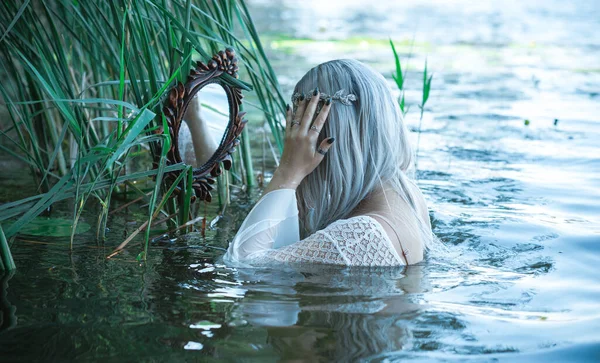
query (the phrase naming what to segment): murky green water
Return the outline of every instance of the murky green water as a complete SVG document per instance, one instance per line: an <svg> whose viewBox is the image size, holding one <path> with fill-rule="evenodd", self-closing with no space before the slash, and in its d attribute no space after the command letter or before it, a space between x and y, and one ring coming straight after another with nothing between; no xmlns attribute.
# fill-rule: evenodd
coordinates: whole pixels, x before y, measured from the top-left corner
<svg viewBox="0 0 600 363"><path fill-rule="evenodd" d="M417 102L420 96L420 74L426 56L434 75L433 88L423 123L419 159L419 182L430 203L436 233L449 248L448 254L431 256L424 264L403 269L306 268L235 271L217 262L260 191L237 192L236 202L204 237L154 243L145 266L136 262L137 247L107 261L106 255L145 219L143 208L112 216L107 246L96 246L92 232L81 234L70 252L67 238L20 238L13 247L18 273L3 279L0 307L3 315L0 336L0 361L56 360L231 361L392 361L408 359L415 361L546 361L600 361L600 124L599 120L600 58L600 5L593 1L558 2L440 2L431 0L412 5L403 3L378 5L352 1L310 3L253 1L250 7L287 94L309 67L333 58L352 57L370 64L389 77L393 64L386 37L396 39L405 60L411 48L407 97L412 106L407 122L414 130L418 124ZM342 39L338 42L294 40L290 38ZM11 190L17 189L4 174L1 182ZM95 225L93 209L84 222ZM263 149L258 136L256 149Z"/></svg>

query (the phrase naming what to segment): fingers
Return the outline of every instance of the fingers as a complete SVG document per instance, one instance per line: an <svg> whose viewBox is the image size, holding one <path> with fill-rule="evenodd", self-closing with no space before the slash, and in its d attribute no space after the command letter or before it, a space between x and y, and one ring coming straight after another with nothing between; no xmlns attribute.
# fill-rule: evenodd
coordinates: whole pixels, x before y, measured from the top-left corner
<svg viewBox="0 0 600 363"><path fill-rule="evenodd" d="M314 91L310 100L302 116L301 122L300 126L303 132L307 132L310 126L320 98L320 94L317 86Z"/></svg>
<svg viewBox="0 0 600 363"><path fill-rule="evenodd" d="M317 137L321 131L325 122L327 119L330 110L332 105L332 101L330 96L325 102L325 103L321 109L314 122L313 123L314 128L317 128L314 131L312 127L308 130L312 137Z"/></svg>
<svg viewBox="0 0 600 363"><path fill-rule="evenodd" d="M286 117L285 122L286 120L285 127L285 135L289 135L291 129L292 117L292 110L289 104L287 104L286 107Z"/></svg>
<svg viewBox="0 0 600 363"><path fill-rule="evenodd" d="M323 160L326 154L331 147L336 138L333 137L329 137L331 138L324 139L320 144L315 153L315 167Z"/></svg>
<svg viewBox="0 0 600 363"><path fill-rule="evenodd" d="M297 130L300 128L300 124L302 119L302 117L305 111L306 105L305 95L303 93L298 100L300 101L296 110L293 114L292 119L292 124L290 125L292 132L293 130Z"/></svg>

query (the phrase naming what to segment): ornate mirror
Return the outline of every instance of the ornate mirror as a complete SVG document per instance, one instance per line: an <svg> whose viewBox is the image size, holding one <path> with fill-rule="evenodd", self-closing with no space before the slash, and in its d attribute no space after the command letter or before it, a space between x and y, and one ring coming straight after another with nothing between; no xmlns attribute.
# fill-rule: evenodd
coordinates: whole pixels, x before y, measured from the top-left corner
<svg viewBox="0 0 600 363"><path fill-rule="evenodd" d="M250 90L250 86L236 79L238 67L234 49L228 48L224 51L220 51L206 64L199 61L188 76L185 84L179 83L170 90L163 106L163 112L168 124L171 143L167 156L166 165L182 163L193 166L193 180L192 185L194 192L193 201L197 199L210 202L212 186L215 182L215 178L222 173L221 166L228 171L232 164L231 155L239 143L239 136L246 122L243 118L244 114L239 112L242 96L242 90ZM173 183L179 172L171 172L164 175L165 182Z"/></svg>

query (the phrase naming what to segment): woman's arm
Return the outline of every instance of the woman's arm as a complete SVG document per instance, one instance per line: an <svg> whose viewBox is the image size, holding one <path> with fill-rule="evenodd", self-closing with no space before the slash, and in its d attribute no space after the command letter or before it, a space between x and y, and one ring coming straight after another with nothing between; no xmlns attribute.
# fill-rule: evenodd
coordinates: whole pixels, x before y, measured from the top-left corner
<svg viewBox="0 0 600 363"><path fill-rule="evenodd" d="M316 142L332 103L328 101L314 121L314 125L318 132L310 128L319 98L316 90L316 97L312 97L311 102L301 101L295 113L292 113L291 106L287 106L285 140L283 153L280 164L273 176L262 197L248 215L231 243L224 258L226 262L242 262L251 255L264 251L284 247L299 240L298 212L296 197L296 189L299 184L324 158L324 153L317 152ZM333 137L321 141L320 148L325 152L330 148L333 142Z"/></svg>
<svg viewBox="0 0 600 363"><path fill-rule="evenodd" d="M316 118L313 124L313 119L319 99L319 93L317 88L309 103L304 99L301 100L295 113L293 113L290 105L287 106L284 148L280 163L264 193L266 194L272 190L281 189L296 189L302 180L315 169L324 158L324 154L317 153L316 142L328 115L331 105L331 98L327 101ZM326 152L330 148L335 138L327 138L320 143L319 147ZM310 129L312 124L316 127L317 131Z"/></svg>
<svg viewBox="0 0 600 363"><path fill-rule="evenodd" d="M195 96L189 104L184 115L183 119L187 124L191 134L196 162L195 167L201 167L205 162L209 160L216 150L218 146L213 137L206 121L202 118L201 111L201 105L199 97Z"/></svg>
<svg viewBox="0 0 600 363"><path fill-rule="evenodd" d="M357 216L347 219L339 220L318 231L304 239L278 249L266 249L249 255L245 262L249 265L271 265L275 263L315 263L335 265L358 266L390 266L405 265L403 261L394 248L381 225L374 219L368 216Z"/></svg>

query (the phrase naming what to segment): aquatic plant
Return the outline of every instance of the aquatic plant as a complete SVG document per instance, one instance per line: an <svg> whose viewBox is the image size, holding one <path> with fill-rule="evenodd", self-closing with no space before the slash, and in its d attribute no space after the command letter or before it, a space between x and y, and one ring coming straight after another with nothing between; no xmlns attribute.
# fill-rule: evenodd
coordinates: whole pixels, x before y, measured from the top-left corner
<svg viewBox="0 0 600 363"><path fill-rule="evenodd" d="M415 168L418 168L418 160L422 122L425 105L428 101L431 88L431 84L433 76L428 73L427 59L425 62L423 74L422 97L421 102L418 106L420 110L420 114L419 123L417 131L417 142L415 154ZM408 112L409 108L406 104L405 99L405 92L404 85L406 78L406 70L403 74L399 56L395 48L393 41L390 38L389 42L395 59L395 72L391 75L400 91L400 95L398 99L399 106L404 117Z"/></svg>
<svg viewBox="0 0 600 363"><path fill-rule="evenodd" d="M108 215L114 196L138 195L137 201L148 203L145 239L147 248L150 227L159 216L172 225L181 226L189 222L190 201L171 198L174 189L164 187L161 182L165 172L178 170L185 187L191 168L184 165L165 166L164 159L170 140L160 110L166 90L176 82L185 80L194 58L207 59L220 49L231 46L240 54L241 77L250 80L260 105L248 104L262 111L280 150L283 146L278 115L283 114L285 104L276 78L263 49L248 10L243 1L137 0L31 2L25 0L0 3L0 71L3 77L0 93L10 117L11 125L0 125L0 149L27 165L41 194L0 206L0 222L4 223L6 237L11 238L27 223L60 200L74 199L72 243L78 221L87 203L94 199L102 208L98 220L97 236L103 239ZM254 182L248 135L246 129L241 138L241 149L234 159L234 172L244 170L247 184ZM155 170L151 166L152 155L163 155L162 161ZM223 179L226 188L228 179Z"/></svg>
<svg viewBox="0 0 600 363"><path fill-rule="evenodd" d="M400 109L405 117L408 111L408 107L405 102L405 96L404 83L406 74L402 72L401 62L393 42L390 38L389 42L395 59L395 73L392 73L392 77L396 83L397 86L400 91L400 95L398 99Z"/></svg>
<svg viewBox="0 0 600 363"><path fill-rule="evenodd" d="M426 59L423 74L423 87L421 104L418 105L420 110L420 114L418 130L417 143L415 155L415 168L418 168L418 161L420 142L422 124L424 109L426 103L429 98L430 88L431 90L431 84L433 76L432 75L428 76L427 60Z"/></svg>

